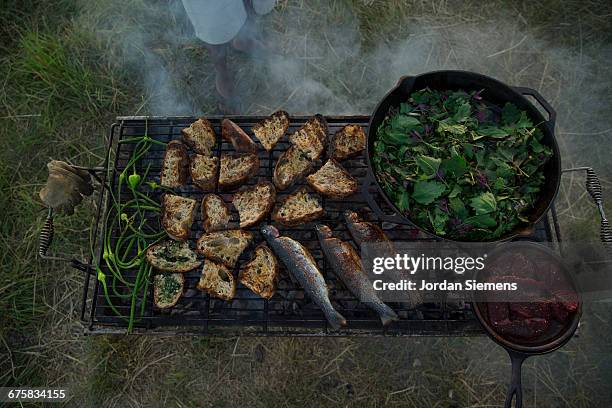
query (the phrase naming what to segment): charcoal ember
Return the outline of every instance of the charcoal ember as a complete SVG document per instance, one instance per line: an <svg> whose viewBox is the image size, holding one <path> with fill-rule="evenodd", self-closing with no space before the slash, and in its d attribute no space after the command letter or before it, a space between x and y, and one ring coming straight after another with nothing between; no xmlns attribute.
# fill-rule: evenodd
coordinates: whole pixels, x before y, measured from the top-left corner
<svg viewBox="0 0 612 408"><path fill-rule="evenodd" d="M550 302L513 302L508 304L511 318L516 319L542 318L545 319L550 320L551 313L550 306Z"/></svg>
<svg viewBox="0 0 612 408"><path fill-rule="evenodd" d="M508 304L504 302L491 302L487 304L487 310L489 318L490 323L494 326L501 322L503 322L509 319L509 311Z"/></svg>
<svg viewBox="0 0 612 408"><path fill-rule="evenodd" d="M497 323L494 327L501 335L525 339L534 339L542 335L549 327L549 321L542 318L528 318L530 319L512 320L508 319Z"/></svg>

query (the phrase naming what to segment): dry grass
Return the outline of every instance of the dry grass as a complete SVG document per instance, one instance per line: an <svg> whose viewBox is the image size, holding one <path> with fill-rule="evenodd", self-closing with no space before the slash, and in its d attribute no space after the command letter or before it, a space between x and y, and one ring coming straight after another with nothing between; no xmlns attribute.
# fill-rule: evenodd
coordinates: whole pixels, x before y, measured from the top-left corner
<svg viewBox="0 0 612 408"><path fill-rule="evenodd" d="M82 275L62 265L38 262L33 251L42 216L35 194L45 177L44 163L49 157L70 159L81 164L99 163L106 127L114 114L215 112L213 73L206 52L192 39L179 10L172 14L164 2L139 0L98 2L66 1L9 1L2 13L3 82L0 88L0 159L0 203L2 210L0 242L0 381L7 384L69 386L75 406L256 406L501 406L510 369L505 353L486 338L346 339L225 339L154 337L83 337L78 315ZM367 113L399 76L443 68L459 68L484 72L509 83L537 88L558 110L558 133L565 166L591 164L600 172L609 204L612 184L608 154L612 132L610 90L610 4L592 1L534 2L355 1L281 1L276 12L264 17L262 26L280 55L258 58L233 53L229 59L239 85L243 113L260 113L283 107L292 112ZM527 361L524 374L525 400L530 407L607 406L612 400L609 384L612 379L610 304L589 304L579 334L562 351ZM564 180L558 204L566 235L579 240L593 237L595 212L581 189L578 174ZM55 250L85 256L91 207L86 204L74 218L58 218Z"/></svg>

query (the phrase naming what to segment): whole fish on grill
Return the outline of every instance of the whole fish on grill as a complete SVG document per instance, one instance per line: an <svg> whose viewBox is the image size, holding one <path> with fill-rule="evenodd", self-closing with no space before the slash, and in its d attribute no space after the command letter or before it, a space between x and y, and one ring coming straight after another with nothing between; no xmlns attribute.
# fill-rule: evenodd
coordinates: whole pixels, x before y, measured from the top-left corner
<svg viewBox="0 0 612 408"><path fill-rule="evenodd" d="M343 213L350 235L363 253L363 249L364 244L374 244L371 249L375 249L379 256L394 256L397 252L394 247L393 243L379 226L373 223L362 220L355 211L347 210ZM413 309L418 305L423 303L423 299L419 291L409 291L407 294L409 298L406 303ZM394 282L399 282L406 278L400 271L392 270L387 272Z"/></svg>
<svg viewBox="0 0 612 408"><path fill-rule="evenodd" d="M313 301L321 308L332 328L336 330L347 324L346 319L338 312L334 308L330 301L328 293L328 288L323 276L319 270L314 259L308 250L298 242L289 237L281 236L279 232L274 226L266 225L261 228L261 232L274 252L285 266L287 270L300 284Z"/></svg>
<svg viewBox="0 0 612 408"><path fill-rule="evenodd" d="M356 244L360 247L365 243L389 243L389 248L392 247L391 242L382 229L378 226L372 223L361 220L356 212L347 209L344 213L344 217L351 235Z"/></svg>
<svg viewBox="0 0 612 408"><path fill-rule="evenodd" d="M378 313L384 327L393 321L398 320L398 317L394 311L379 299L371 283L363 269L360 258L355 249L348 243L334 237L332 231L327 225L320 224L315 227L322 250L337 276L340 278L350 292L366 305Z"/></svg>

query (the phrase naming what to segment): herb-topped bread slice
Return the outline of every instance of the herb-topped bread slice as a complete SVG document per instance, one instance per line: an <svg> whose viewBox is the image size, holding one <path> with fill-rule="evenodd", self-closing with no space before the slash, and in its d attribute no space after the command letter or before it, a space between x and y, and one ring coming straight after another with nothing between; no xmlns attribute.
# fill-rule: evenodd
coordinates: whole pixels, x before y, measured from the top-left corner
<svg viewBox="0 0 612 408"><path fill-rule="evenodd" d="M239 281L245 286L263 298L268 299L274 295L279 271L278 262L274 254L265 244L261 244L256 249L253 257L241 270L239 274Z"/></svg>
<svg viewBox="0 0 612 408"><path fill-rule="evenodd" d="M276 163L273 176L273 181L276 187L280 190L286 189L300 179L312 169L313 163L306 154L302 152L295 146L291 146L281 154Z"/></svg>
<svg viewBox="0 0 612 408"><path fill-rule="evenodd" d="M231 143L233 147L237 152L252 153L257 153L257 145L251 138L242 128L232 121L224 118L221 124L222 130L222 138Z"/></svg>
<svg viewBox="0 0 612 408"><path fill-rule="evenodd" d="M290 123L288 114L284 111L277 111L270 116L252 127L253 132L264 148L268 151L272 150L276 144L284 135L287 131Z"/></svg>
<svg viewBox="0 0 612 408"><path fill-rule="evenodd" d="M202 262L196 258L195 252L191 250L187 242L178 242L173 240L169 240L150 246L146 251L145 256L146 260L155 270L165 272L184 273L200 266Z"/></svg>
<svg viewBox="0 0 612 408"><path fill-rule="evenodd" d="M309 193L304 186L295 192L289 195L275 210L272 217L275 221L288 226L292 226L312 221L324 215L324 210L322 206L320 197L315 194Z"/></svg>
<svg viewBox="0 0 612 408"><path fill-rule="evenodd" d="M264 219L271 210L275 203L276 191L272 183L267 182L261 182L254 186L243 188L236 193L233 198L233 204L239 213L240 223L240 228L245 228L255 225Z"/></svg>
<svg viewBox="0 0 612 408"><path fill-rule="evenodd" d="M197 204L196 200L171 194L165 194L162 198L162 226L171 238L176 240L183 241L188 239L190 231L194 218Z"/></svg>
<svg viewBox="0 0 612 408"><path fill-rule="evenodd" d="M229 207L227 205L221 197L215 194L208 194L203 198L201 208L203 225L205 232L210 232L228 229L228 227L231 215Z"/></svg>
<svg viewBox="0 0 612 408"><path fill-rule="evenodd" d="M199 118L187 128L181 130L183 140L193 151L199 154L208 156L212 155L216 142L216 135L210 122L204 118Z"/></svg>
<svg viewBox="0 0 612 408"><path fill-rule="evenodd" d="M233 268L238 260L239 257L249 244L253 237L252 233L245 231L237 229L233 230L220 231L203 234L198 240L196 246L198 252L207 258L224 264L229 268Z"/></svg>
<svg viewBox="0 0 612 408"><path fill-rule="evenodd" d="M185 279L183 273L161 273L154 276L154 303L158 308L163 309L174 307L182 295L183 292Z"/></svg>
<svg viewBox="0 0 612 408"><path fill-rule="evenodd" d="M207 156L198 154L194 154L191 159L190 170L192 180L199 188L205 191L214 189L216 181L219 165L219 161L217 157L213 156Z"/></svg>
<svg viewBox="0 0 612 408"><path fill-rule="evenodd" d="M164 157L160 174L160 184L166 187L175 188L183 185L187 182L189 158L186 147L179 141L173 140L168 143Z"/></svg>
<svg viewBox="0 0 612 408"><path fill-rule="evenodd" d="M317 192L326 196L334 198L343 198L354 194L358 188L358 183L340 164L333 159L329 160L316 172L308 176L306 180Z"/></svg>
<svg viewBox="0 0 612 408"><path fill-rule="evenodd" d="M337 131L332 140L330 146L330 157L339 161L359 155L365 148L366 144L366 135L362 127L358 125L348 124L338 131Z"/></svg>
<svg viewBox="0 0 612 408"><path fill-rule="evenodd" d="M219 188L226 190L231 189L243 184L251 177L256 174L259 167L259 160L257 154L252 153L238 155L222 154L221 157L219 181Z"/></svg>
<svg viewBox="0 0 612 408"><path fill-rule="evenodd" d="M234 298L236 291L236 281L230 270L229 271L225 265L206 259L199 282L197 284L197 288L210 294L215 297L225 300L231 300Z"/></svg>
<svg viewBox="0 0 612 408"><path fill-rule="evenodd" d="M327 123L322 115L317 114L308 120L300 129L289 135L289 141L308 157L311 160L316 160L322 155L327 141L328 128Z"/></svg>

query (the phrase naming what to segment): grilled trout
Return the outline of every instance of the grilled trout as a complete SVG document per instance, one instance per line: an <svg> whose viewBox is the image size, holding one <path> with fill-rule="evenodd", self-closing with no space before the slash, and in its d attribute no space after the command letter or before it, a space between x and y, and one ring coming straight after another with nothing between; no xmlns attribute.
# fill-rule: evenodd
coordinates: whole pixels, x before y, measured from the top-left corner
<svg viewBox="0 0 612 408"><path fill-rule="evenodd" d="M315 227L321 247L327 259L330 263L335 273L342 281L350 292L362 302L379 314L383 327L394 321L398 320L398 317L394 311L379 299L371 283L363 269L360 258L355 249L348 243L334 237L331 229L325 225L320 224Z"/></svg>
<svg viewBox="0 0 612 408"><path fill-rule="evenodd" d="M351 235L353 239L360 248L365 243L388 243L391 248L391 242L382 229L378 226L372 223L361 220L358 215L358 214L353 211L347 210L344 213L344 217Z"/></svg>
<svg viewBox="0 0 612 408"><path fill-rule="evenodd" d="M396 252L393 243L379 226L370 222L364 221L360 218L356 212L349 210L345 210L344 216L350 235L361 250L363 255L363 245L367 243L378 244L376 250L381 252L380 255L393 256ZM408 294L408 305L412 308L424 302L419 292L411 290ZM399 282L405 278L399 271L394 270L387 273L395 282Z"/></svg>
<svg viewBox="0 0 612 408"><path fill-rule="evenodd" d="M266 225L261 228L262 233L269 245L284 265L289 272L300 284L311 298L322 310L331 327L336 330L347 324L346 320L340 313L335 310L330 301L328 294L328 289L323 276L319 270L314 259L308 250L298 242L288 237L280 236L279 232L274 226Z"/></svg>

